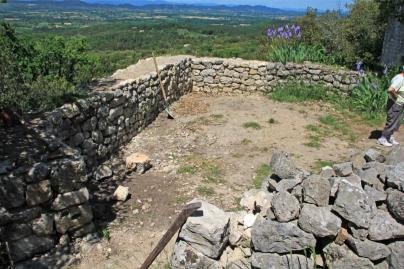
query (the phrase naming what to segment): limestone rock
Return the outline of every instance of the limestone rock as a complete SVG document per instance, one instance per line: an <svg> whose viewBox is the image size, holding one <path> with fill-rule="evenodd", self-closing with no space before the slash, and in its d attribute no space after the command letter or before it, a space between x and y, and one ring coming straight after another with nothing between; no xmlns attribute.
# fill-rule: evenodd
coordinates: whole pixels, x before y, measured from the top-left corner
<svg viewBox="0 0 404 269"><path fill-rule="evenodd" d="M386 175L386 184L390 187L396 188L397 189L401 191L404 191L404 162L403 162L394 166L387 170Z"/></svg>
<svg viewBox="0 0 404 269"><path fill-rule="evenodd" d="M404 222L404 193L399 191L393 190L388 193L388 194L387 202L388 208L393 217L399 221Z"/></svg>
<svg viewBox="0 0 404 269"><path fill-rule="evenodd" d="M108 178L112 177L113 173L110 167L106 166L107 165L103 165L99 167L98 167L96 171L94 172L94 176L97 181L103 180Z"/></svg>
<svg viewBox="0 0 404 269"><path fill-rule="evenodd" d="M254 207L259 207L262 211L266 211L268 207L269 209L271 206L271 202L274 196L266 191L254 189L252 189L244 193L242 198L240 201L240 206L247 210L252 211L256 208Z"/></svg>
<svg viewBox="0 0 404 269"><path fill-rule="evenodd" d="M251 264L254 269L298 269L303 268L308 269L312 269L314 262L310 259L302 255L295 254L289 255L284 255L282 256L277 254L267 253L262 253L254 252L251 258Z"/></svg>
<svg viewBox="0 0 404 269"><path fill-rule="evenodd" d="M36 182L41 181L47 179L50 174L51 169L50 168L47 164L43 163L37 163L33 165L33 166L28 172L28 177L26 178L27 182Z"/></svg>
<svg viewBox="0 0 404 269"><path fill-rule="evenodd" d="M247 229L253 226L256 220L258 215L255 215L251 213L247 214L246 214L243 219L244 228Z"/></svg>
<svg viewBox="0 0 404 269"><path fill-rule="evenodd" d="M89 194L88 189L85 187L77 191L70 192L62 194L59 194L53 202L51 206L52 210L61 210L74 205L82 204L88 201L89 199Z"/></svg>
<svg viewBox="0 0 404 269"><path fill-rule="evenodd" d="M202 201L202 206L191 217L190 216L180 231L179 238L184 241L185 241L196 250L210 258L217 259L226 245L228 241L229 215L219 208L204 201ZM200 201L198 200L194 200L193 202Z"/></svg>
<svg viewBox="0 0 404 269"><path fill-rule="evenodd" d="M50 214L41 214L40 218L34 220L32 226L33 232L37 235L41 236L44 235L50 235L54 233L54 223L53 216Z"/></svg>
<svg viewBox="0 0 404 269"><path fill-rule="evenodd" d="M351 175L353 172L352 162L345 162L347 163L342 163L333 165L333 168L337 176L345 177Z"/></svg>
<svg viewBox="0 0 404 269"><path fill-rule="evenodd" d="M305 232L296 225L292 223L280 223L269 220L264 221L260 222L252 227L252 240L255 250L260 252L279 253L290 253L290 251L302 250L307 248L314 247L316 243L316 241L313 235Z"/></svg>
<svg viewBox="0 0 404 269"><path fill-rule="evenodd" d="M374 168L370 168L365 170L360 171L359 176L360 177L362 182L363 182L367 185L371 186L377 189L378 190L383 191L384 187L384 184L378 179L379 175L378 171Z"/></svg>
<svg viewBox="0 0 404 269"><path fill-rule="evenodd" d="M360 188L353 185L346 180L342 180L339 186L338 194L333 207L333 210L337 212L341 216L345 219L353 223L359 227L368 228L371 221L376 212L376 206L374 201Z"/></svg>
<svg viewBox="0 0 404 269"><path fill-rule="evenodd" d="M387 154L385 163L388 165L396 165L402 162L404 162L404 148L402 145L398 145L400 146L393 147L393 149Z"/></svg>
<svg viewBox="0 0 404 269"><path fill-rule="evenodd" d="M351 236L348 236L347 243L354 251L358 256L370 259L370 260L375 261L382 259L390 255L390 251L388 247L383 244L375 242L368 240L363 240L363 241L355 238Z"/></svg>
<svg viewBox="0 0 404 269"><path fill-rule="evenodd" d="M369 239L376 241L380 241L400 238L404 238L404 225L399 223L387 212L381 210L377 210L377 214L371 219L369 229Z"/></svg>
<svg viewBox="0 0 404 269"><path fill-rule="evenodd" d="M126 201L128 199L129 193L129 188L127 187L122 186L118 186L118 187L115 191L113 195L114 199L118 201Z"/></svg>
<svg viewBox="0 0 404 269"><path fill-rule="evenodd" d="M271 159L270 166L272 167L272 171L275 175L281 179L283 179L300 178L302 175L302 171L296 167L296 166L293 161L289 158L288 154L284 152L274 152Z"/></svg>
<svg viewBox="0 0 404 269"><path fill-rule="evenodd" d="M6 225L4 228L4 233L0 234L0 240L5 241L12 241L20 239L28 236L32 234L32 230L30 225L23 223L11 223L13 224Z"/></svg>
<svg viewBox="0 0 404 269"><path fill-rule="evenodd" d="M16 241L9 242L10 252L11 256L14 262L24 260L31 257L36 254L45 252L49 250L54 247L54 240L48 237L40 237L33 235L30 236Z"/></svg>
<svg viewBox="0 0 404 269"><path fill-rule="evenodd" d="M62 211L55 214L54 218L56 229L58 233L64 234L68 231L71 231L81 227L91 222L93 218L92 210L90 206L86 204L80 206L68 208Z"/></svg>
<svg viewBox="0 0 404 269"><path fill-rule="evenodd" d="M365 185L364 189L366 193L373 201L378 202L386 201L387 197L387 195L384 191L378 190L374 188L369 186L370 185Z"/></svg>
<svg viewBox="0 0 404 269"><path fill-rule="evenodd" d="M369 234L368 229L364 229L358 228L353 225L350 225L349 229L353 237L358 239L361 240L366 240Z"/></svg>
<svg viewBox="0 0 404 269"><path fill-rule="evenodd" d="M391 252L391 254L388 258L389 269L400 269L404 268L404 254L403 256L404 250L404 241L399 241L389 244L388 246Z"/></svg>
<svg viewBox="0 0 404 269"><path fill-rule="evenodd" d="M322 167L320 173L320 177L324 179L328 179L335 176L335 172L333 168L329 166L324 166L326 167Z"/></svg>
<svg viewBox="0 0 404 269"><path fill-rule="evenodd" d="M236 213L232 212L231 214L230 212L229 232L229 241L230 245L234 246L238 244L238 243L241 239L243 230L243 226L240 225L242 222L243 217L240 213Z"/></svg>
<svg viewBox="0 0 404 269"><path fill-rule="evenodd" d="M134 153L127 157L125 161L126 167L128 171L135 171L140 174L144 174L147 170L151 168L151 162L150 158L146 155L142 153Z"/></svg>
<svg viewBox="0 0 404 269"><path fill-rule="evenodd" d="M174 247L173 253L171 257L171 268L174 269L223 269L219 262L206 256L195 249L184 241L178 241Z"/></svg>
<svg viewBox="0 0 404 269"><path fill-rule="evenodd" d="M345 245L340 246L334 243L331 243L325 247L323 251L324 251L328 268L339 269L353 268L368 269L373 269L374 267L373 263L368 259L356 256L349 248Z"/></svg>
<svg viewBox="0 0 404 269"><path fill-rule="evenodd" d="M327 206L329 202L329 197L331 189L331 187L329 181L318 176L310 176L309 178L304 180L302 184L303 190L303 201L306 203L310 203L315 204L319 206Z"/></svg>
<svg viewBox="0 0 404 269"><path fill-rule="evenodd" d="M341 228L338 233L334 241L337 245L343 245L347 239L349 235L348 230L344 228Z"/></svg>
<svg viewBox="0 0 404 269"><path fill-rule="evenodd" d="M37 183L31 184L27 186L26 195L26 201L29 206L33 206L41 204L50 200L52 196L51 183L49 180L45 180Z"/></svg>
<svg viewBox="0 0 404 269"><path fill-rule="evenodd" d="M293 190L297 185L301 183L301 180L299 179L286 179L279 181L276 187L276 191L279 192L287 191L289 192Z"/></svg>
<svg viewBox="0 0 404 269"><path fill-rule="evenodd" d="M286 191L284 191L274 195L272 201L272 209L278 221L283 222L287 222L289 221L297 218L299 214L300 206L299 201L292 195Z"/></svg>
<svg viewBox="0 0 404 269"><path fill-rule="evenodd" d="M342 221L336 216L331 212L330 207L318 207L314 205L305 203L300 213L298 224L301 229L312 234L317 237L328 237L335 236L338 232L341 227Z"/></svg>
<svg viewBox="0 0 404 269"><path fill-rule="evenodd" d="M383 163L385 161L385 157L378 151L374 149L370 148L372 149L367 150L364 157L367 162L370 162L375 161Z"/></svg>
<svg viewBox="0 0 404 269"><path fill-rule="evenodd" d="M15 208L21 206L25 203L25 184L22 179L12 176L6 177L0 177L0 205L5 207L6 209Z"/></svg>
<svg viewBox="0 0 404 269"><path fill-rule="evenodd" d="M58 193L62 193L69 192L76 190L80 187L82 183L87 181L86 165L83 159L77 159L73 160L67 159L60 159L62 160L55 161L52 169L50 177L51 179L52 189L56 190Z"/></svg>

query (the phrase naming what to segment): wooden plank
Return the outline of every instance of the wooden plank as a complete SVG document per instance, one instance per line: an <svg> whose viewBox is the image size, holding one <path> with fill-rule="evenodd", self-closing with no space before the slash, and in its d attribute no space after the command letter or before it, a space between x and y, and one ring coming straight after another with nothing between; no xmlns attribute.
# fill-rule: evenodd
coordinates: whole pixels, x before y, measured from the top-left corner
<svg viewBox="0 0 404 269"><path fill-rule="evenodd" d="M201 207L201 202L197 202L195 203L187 204L180 214L178 216L174 222L160 240L156 246L149 255L145 261L140 268L141 269L145 269L149 268L157 257L169 242L171 239L176 233L185 223L189 216L191 216L193 212L194 212Z"/></svg>

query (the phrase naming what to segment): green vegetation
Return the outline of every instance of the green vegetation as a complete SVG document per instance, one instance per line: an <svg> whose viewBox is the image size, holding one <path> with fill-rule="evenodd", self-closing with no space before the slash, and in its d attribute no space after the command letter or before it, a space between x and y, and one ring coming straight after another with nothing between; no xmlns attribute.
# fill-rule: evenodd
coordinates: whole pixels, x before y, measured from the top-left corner
<svg viewBox="0 0 404 269"><path fill-rule="evenodd" d="M270 118L268 121L269 124L274 124L278 122L274 119L274 118Z"/></svg>
<svg viewBox="0 0 404 269"><path fill-rule="evenodd" d="M190 155L179 161L183 164L177 169L177 173L182 174L190 174L188 175L200 174L202 177L204 182L211 183L220 183L223 179L223 171L218 163L213 160L204 159L199 156L194 155Z"/></svg>
<svg viewBox="0 0 404 269"><path fill-rule="evenodd" d="M271 175L272 170L271 167L267 164L261 164L256 171L256 175L253 181L254 185L254 187L258 189L261 188L262 182L270 175Z"/></svg>
<svg viewBox="0 0 404 269"><path fill-rule="evenodd" d="M320 169L326 166L328 166L332 167L334 164L334 162L333 161L325 160L318 159L318 161L317 159L311 167L311 171L312 169L313 173L317 173Z"/></svg>
<svg viewBox="0 0 404 269"><path fill-rule="evenodd" d="M198 167L197 167L194 165L188 165L190 166L184 165L186 166L181 166L181 167L177 169L177 173L182 174L194 174L198 172Z"/></svg>
<svg viewBox="0 0 404 269"><path fill-rule="evenodd" d="M110 238L110 233L108 228L103 228L100 232L101 237L107 240L111 239Z"/></svg>
<svg viewBox="0 0 404 269"><path fill-rule="evenodd" d="M243 145L247 145L253 142L249 139L245 138L241 141L242 146Z"/></svg>
<svg viewBox="0 0 404 269"><path fill-rule="evenodd" d="M223 173L220 167L216 164L212 162L208 161L203 161L200 168L201 169L202 175L205 181L215 183L222 181L222 177Z"/></svg>
<svg viewBox="0 0 404 269"><path fill-rule="evenodd" d="M214 189L211 187L204 186L200 186L196 189L199 194L205 196L213 196L215 193Z"/></svg>
<svg viewBox="0 0 404 269"><path fill-rule="evenodd" d="M273 100L283 102L294 102L317 101L324 101L331 102L335 100L338 96L335 94L328 91L326 87L320 84L316 85L314 84L308 85L301 82L294 81L290 81L276 87L273 91L268 93L268 97Z"/></svg>
<svg viewBox="0 0 404 269"><path fill-rule="evenodd" d="M262 128L260 124L256 122L247 122L242 125L245 128L250 128L256 130L260 130Z"/></svg>
<svg viewBox="0 0 404 269"><path fill-rule="evenodd" d="M225 115L219 114L212 114L211 117L215 119L222 119L224 116Z"/></svg>

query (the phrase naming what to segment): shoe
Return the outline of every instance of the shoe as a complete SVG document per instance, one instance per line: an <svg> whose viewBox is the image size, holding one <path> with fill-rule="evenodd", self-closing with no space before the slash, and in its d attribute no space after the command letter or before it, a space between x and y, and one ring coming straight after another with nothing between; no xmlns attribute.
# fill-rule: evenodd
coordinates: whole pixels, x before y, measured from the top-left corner
<svg viewBox="0 0 404 269"><path fill-rule="evenodd" d="M392 136L389 141L392 145L399 145L399 141L398 143L393 136Z"/></svg>
<svg viewBox="0 0 404 269"><path fill-rule="evenodd" d="M385 137L381 137L378 139L378 143L381 145L388 147L392 147L394 145L388 141Z"/></svg>

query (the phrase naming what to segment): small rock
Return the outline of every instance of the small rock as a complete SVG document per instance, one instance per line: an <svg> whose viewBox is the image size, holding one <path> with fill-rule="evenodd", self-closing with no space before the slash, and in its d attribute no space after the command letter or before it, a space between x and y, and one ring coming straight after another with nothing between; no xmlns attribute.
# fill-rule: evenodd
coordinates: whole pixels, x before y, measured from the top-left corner
<svg viewBox="0 0 404 269"><path fill-rule="evenodd" d="M282 180L277 184L276 191L279 192L287 191L289 192L293 190L297 185L301 183L301 180L299 179L286 179Z"/></svg>
<svg viewBox="0 0 404 269"><path fill-rule="evenodd" d="M26 195L26 201L29 206L33 206L38 205L44 203L48 201L52 198L52 194L51 183L49 180L45 180L37 183L31 184L27 186Z"/></svg>
<svg viewBox="0 0 404 269"><path fill-rule="evenodd" d="M151 161L148 156L142 153L134 153L127 157L125 160L126 167L128 171L135 171L140 174L144 174L147 170L151 168Z"/></svg>
<svg viewBox="0 0 404 269"><path fill-rule="evenodd" d="M333 168L337 176L345 177L351 175L353 172L352 162L347 162L345 163L337 164L333 165Z"/></svg>
<svg viewBox="0 0 404 269"><path fill-rule="evenodd" d="M320 177L323 179L328 179L335 176L335 172L333 168L329 166L326 166L321 168Z"/></svg>
<svg viewBox="0 0 404 269"><path fill-rule="evenodd" d="M340 246L334 243L328 245L323 249L325 256L326 260L327 268L340 269L350 268L361 269L373 269L374 267L373 263L368 259L356 256L345 244Z"/></svg>
<svg viewBox="0 0 404 269"><path fill-rule="evenodd" d="M113 195L113 198L118 201L126 201L128 199L129 193L129 188L127 187L122 186L118 186L118 187L115 191Z"/></svg>
<svg viewBox="0 0 404 269"><path fill-rule="evenodd" d="M94 176L97 181L100 181L109 178L113 176L113 173L109 166L103 165L99 167L98 167L96 171L94 172Z"/></svg>
<svg viewBox="0 0 404 269"><path fill-rule="evenodd" d="M364 229L358 228L353 225L350 225L349 229L353 237L359 239L359 240L363 240L367 239L369 232L368 234L368 229Z"/></svg>
<svg viewBox="0 0 404 269"><path fill-rule="evenodd" d="M11 160L5 160L0 162L0 175L6 174L11 171L15 168L15 163Z"/></svg>
<svg viewBox="0 0 404 269"><path fill-rule="evenodd" d="M397 189L401 191L404 191L404 162L403 162L389 168L386 172L386 185L393 188Z"/></svg>
<svg viewBox="0 0 404 269"><path fill-rule="evenodd" d="M54 233L54 225L53 216L50 214L41 214L40 218L34 220L33 223L32 227L35 234L38 235L49 235Z"/></svg>
<svg viewBox="0 0 404 269"><path fill-rule="evenodd" d="M272 169L273 174L274 174L281 179L285 179L300 178L302 177L304 173L298 168L296 166L292 160L290 160L288 154L284 152L274 152L271 159L270 165Z"/></svg>
<svg viewBox="0 0 404 269"><path fill-rule="evenodd" d="M393 149L387 154L385 163L388 165L396 165L402 162L404 162L404 148L402 145L398 145L400 146L393 147Z"/></svg>
<svg viewBox="0 0 404 269"><path fill-rule="evenodd" d="M29 182L36 182L41 181L45 179L47 179L50 174L51 169L50 168L47 164L43 163L37 163L33 165L33 167L29 170L28 175L29 176L25 179Z"/></svg>
<svg viewBox="0 0 404 269"><path fill-rule="evenodd" d="M339 245L343 245L347 239L349 235L348 230L344 228L341 228L338 233L336 238L335 238L334 242Z"/></svg>
<svg viewBox="0 0 404 269"><path fill-rule="evenodd" d="M387 197L387 194L383 191L378 190L368 185L365 185L364 189L366 193L370 198L376 202L379 202L386 201Z"/></svg>
<svg viewBox="0 0 404 269"><path fill-rule="evenodd" d="M287 222L289 221L297 218L299 214L300 206L299 201L292 195L286 191L284 191L274 195L272 201L272 209L278 221L283 222Z"/></svg>
<svg viewBox="0 0 404 269"><path fill-rule="evenodd" d="M378 171L374 168L369 168L371 169L368 169L360 171L359 176L360 177L362 182L363 182L367 185L371 186L377 189L378 190L383 191L384 189L384 184L378 179L379 175Z"/></svg>
<svg viewBox="0 0 404 269"><path fill-rule="evenodd" d="M81 204L87 202L89 199L89 194L88 189L85 187L77 191L69 192L68 193L60 194L56 197L51 206L52 210L61 210L69 207L75 205Z"/></svg>
<svg viewBox="0 0 404 269"><path fill-rule="evenodd" d="M262 253L254 252L251 257L251 264L254 269L297 269L299 268L312 269L314 264L312 260L302 255L293 254L281 256L281 255L273 253Z"/></svg>
<svg viewBox="0 0 404 269"><path fill-rule="evenodd" d="M250 213L250 214L245 215L243 220L244 226L245 229L249 228L253 226L256 220L258 215L255 215Z"/></svg>
<svg viewBox="0 0 404 269"><path fill-rule="evenodd" d="M240 201L240 206L249 211L255 211L257 206L261 211L265 211L266 213L267 208L271 207L271 202L273 197L274 196L266 191L254 189L252 189L244 193L242 198Z"/></svg>

